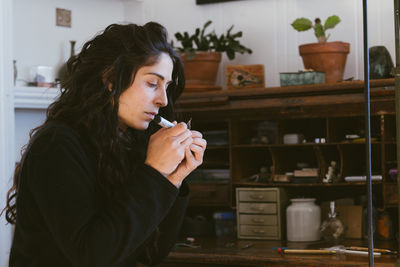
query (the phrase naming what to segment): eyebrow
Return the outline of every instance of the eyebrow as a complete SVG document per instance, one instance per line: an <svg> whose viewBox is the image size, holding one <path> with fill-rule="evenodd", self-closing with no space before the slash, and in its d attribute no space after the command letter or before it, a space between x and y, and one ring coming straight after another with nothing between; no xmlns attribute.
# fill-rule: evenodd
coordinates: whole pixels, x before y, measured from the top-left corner
<svg viewBox="0 0 400 267"><path fill-rule="evenodd" d="M165 79L165 77L160 74L152 72L148 72L150 73L146 73L146 75L151 74L149 75L154 75L158 77L162 80L164 81ZM172 83L174 81L171 80L167 82L168 85Z"/></svg>

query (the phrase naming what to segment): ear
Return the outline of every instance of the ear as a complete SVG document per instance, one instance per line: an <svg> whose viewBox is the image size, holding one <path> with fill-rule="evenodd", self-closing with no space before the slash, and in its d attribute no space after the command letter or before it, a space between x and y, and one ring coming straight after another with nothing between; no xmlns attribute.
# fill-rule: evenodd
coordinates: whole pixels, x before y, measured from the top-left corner
<svg viewBox="0 0 400 267"><path fill-rule="evenodd" d="M108 88L110 92L112 91L113 87L112 83L110 81L108 84Z"/></svg>

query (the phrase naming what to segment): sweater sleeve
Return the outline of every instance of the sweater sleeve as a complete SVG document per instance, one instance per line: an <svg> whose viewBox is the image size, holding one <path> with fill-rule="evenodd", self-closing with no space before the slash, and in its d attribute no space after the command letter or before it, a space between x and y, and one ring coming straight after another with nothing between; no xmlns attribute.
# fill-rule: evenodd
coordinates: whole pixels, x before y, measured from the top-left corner
<svg viewBox="0 0 400 267"><path fill-rule="evenodd" d="M95 176L89 160L77 137L70 133L58 132L52 138L50 143L46 140L38 140L29 153L27 160L28 184L30 190L40 211L47 228L66 258L75 266L114 266L133 252L155 229L166 216L174 203L178 194L178 189L154 169L144 164L137 169L135 175L112 203L102 206L98 203L95 188Z"/></svg>
<svg viewBox="0 0 400 267"><path fill-rule="evenodd" d="M159 234L158 238L153 235L147 243L147 247L143 248L143 250L138 252L137 260L140 262L151 266L159 264L169 253L176 241L178 237L182 224L186 208L188 204L189 198L189 190L188 186L184 180L181 186L179 195L174 204L167 215L163 220L159 226Z"/></svg>

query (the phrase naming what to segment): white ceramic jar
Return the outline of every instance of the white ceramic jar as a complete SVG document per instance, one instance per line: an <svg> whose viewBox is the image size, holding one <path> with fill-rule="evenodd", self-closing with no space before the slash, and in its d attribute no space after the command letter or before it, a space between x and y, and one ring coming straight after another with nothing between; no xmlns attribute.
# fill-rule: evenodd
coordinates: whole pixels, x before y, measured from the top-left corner
<svg viewBox="0 0 400 267"><path fill-rule="evenodd" d="M320 239L320 231L319 231L321 219L321 214L320 207L315 204L315 198L299 198L295 199L291 199L292 204L287 207L286 212L287 234L287 241L297 241L301 242L316 241Z"/></svg>

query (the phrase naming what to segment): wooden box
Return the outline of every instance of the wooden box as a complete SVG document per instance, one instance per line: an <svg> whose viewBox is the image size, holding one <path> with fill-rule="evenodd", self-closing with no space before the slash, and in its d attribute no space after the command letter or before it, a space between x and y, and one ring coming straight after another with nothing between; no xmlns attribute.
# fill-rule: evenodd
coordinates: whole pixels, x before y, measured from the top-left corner
<svg viewBox="0 0 400 267"><path fill-rule="evenodd" d="M264 65L257 64L255 65L226 65L226 88L229 90L235 89L258 88L265 88L264 75Z"/></svg>

